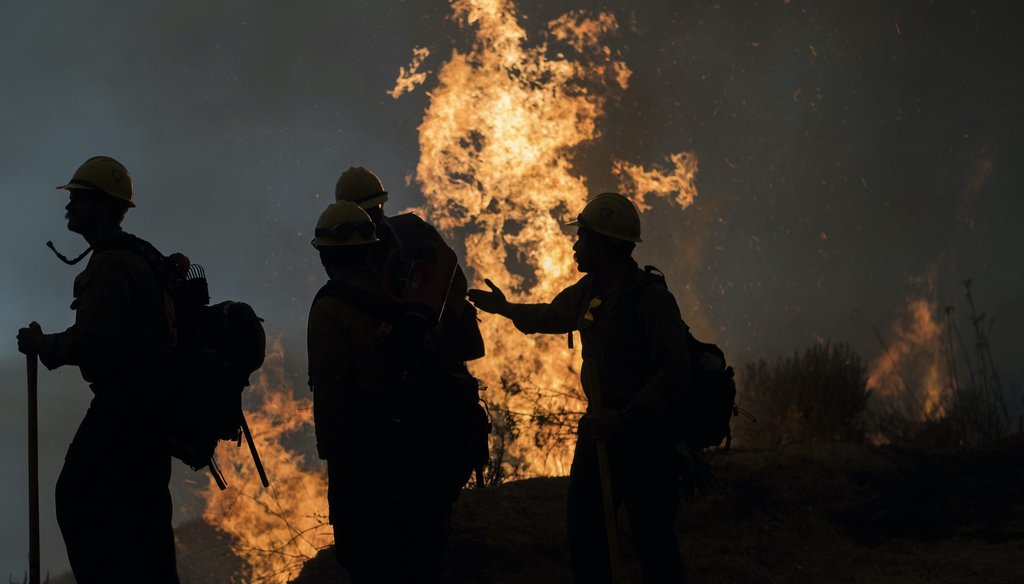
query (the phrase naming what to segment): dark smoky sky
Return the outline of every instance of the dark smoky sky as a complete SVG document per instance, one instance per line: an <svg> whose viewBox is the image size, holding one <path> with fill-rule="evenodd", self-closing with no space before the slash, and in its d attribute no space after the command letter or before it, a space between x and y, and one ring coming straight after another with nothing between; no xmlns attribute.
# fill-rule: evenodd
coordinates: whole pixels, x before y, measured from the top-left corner
<svg viewBox="0 0 1024 584"><path fill-rule="evenodd" d="M613 44L634 72L629 89L610 101L601 139L578 152L577 167L594 192L613 188L611 158L651 165L684 148L700 157L697 202L684 212L660 203L644 217L646 234L637 256L664 269L686 315L701 335L725 345L735 363L804 348L819 338L850 342L867 358L880 352L867 321L886 332L906 300L934 285L934 300L963 309L960 279L973 276L979 307L996 320L991 338L1006 380L1024 382L1022 292L1022 98L1020 11L1016 2L842 2L786 0L724 3L639 0L585 5L533 1L517 5L532 42L539 39L543 23L570 9L609 9L623 27ZM309 234L342 169L365 164L383 176L394 210L422 202L415 183L406 186L418 160L417 128L428 100L423 88L396 101L385 94L417 45L432 49L424 68L435 72L452 49L468 42L443 0L398 2L136 2L39 2L10 4L0 25L0 155L5 283L0 293L3 336L2 448L0 573L21 574L27 564L23 365L14 345L15 329L34 319L50 332L69 325L71 282L78 270L61 265L43 245L49 238L69 256L86 245L63 227L64 193L55 191L88 156L106 154L122 160L134 174L138 205L126 219L126 229L149 239L165 252L181 251L208 269L213 299L244 299L254 305L300 366L307 305L322 279ZM50 504L61 457L90 396L74 370L41 374L44 566L58 572L67 566Z"/></svg>

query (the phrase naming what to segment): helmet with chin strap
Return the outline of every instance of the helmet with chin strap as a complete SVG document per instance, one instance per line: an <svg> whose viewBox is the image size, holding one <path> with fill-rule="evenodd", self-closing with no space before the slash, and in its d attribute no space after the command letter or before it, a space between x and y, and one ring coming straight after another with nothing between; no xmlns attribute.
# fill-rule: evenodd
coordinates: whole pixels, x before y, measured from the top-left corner
<svg viewBox="0 0 1024 584"><path fill-rule="evenodd" d="M68 183L57 187L57 189L70 190L88 190L100 192L124 201L130 207L134 207L134 190L131 177L125 166L113 158L105 156L93 156L80 165Z"/></svg>

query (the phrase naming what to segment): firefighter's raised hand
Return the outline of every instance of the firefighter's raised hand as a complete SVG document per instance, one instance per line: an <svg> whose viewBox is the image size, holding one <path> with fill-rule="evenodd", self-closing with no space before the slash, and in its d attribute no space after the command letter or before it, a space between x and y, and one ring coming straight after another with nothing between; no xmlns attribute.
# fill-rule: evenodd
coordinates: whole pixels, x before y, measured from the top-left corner
<svg viewBox="0 0 1024 584"><path fill-rule="evenodd" d="M32 322L26 327L19 329L17 336L18 350L24 354L29 355L38 354L42 344L44 336L40 326L37 322Z"/></svg>
<svg viewBox="0 0 1024 584"><path fill-rule="evenodd" d="M485 312L506 315L509 304L503 292L488 279L484 279L484 283L491 289L488 291L477 289L470 289L467 295L469 300L480 310Z"/></svg>

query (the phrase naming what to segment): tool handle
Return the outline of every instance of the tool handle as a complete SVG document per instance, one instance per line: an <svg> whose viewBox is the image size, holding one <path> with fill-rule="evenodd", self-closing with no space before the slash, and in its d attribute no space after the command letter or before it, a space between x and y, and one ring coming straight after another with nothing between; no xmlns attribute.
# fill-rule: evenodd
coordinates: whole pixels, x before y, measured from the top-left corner
<svg viewBox="0 0 1024 584"><path fill-rule="evenodd" d="M252 456L263 486L265 488L269 487L269 481L253 440L250 430L243 414L240 416L241 426L246 440Z"/></svg>
<svg viewBox="0 0 1024 584"><path fill-rule="evenodd" d="M36 354L27 354L28 405L28 448L29 500L29 584L40 584L40 531L39 508L38 453L38 360Z"/></svg>
<svg viewBox="0 0 1024 584"><path fill-rule="evenodd" d="M596 445L606 531L609 559L613 584L619 584L624 582L621 554L618 538L617 519L612 490L607 444L605 440L598 440ZM587 372L587 376L591 386L591 390L589 398L592 410L598 412L602 410L602 397L599 377L594 369L596 362L587 360L583 365Z"/></svg>
<svg viewBox="0 0 1024 584"><path fill-rule="evenodd" d="M606 441L600 440L596 444L601 484L602 498L609 555L609 559L613 583L618 584L624 582L620 548L618 538L617 521L610 477L610 469Z"/></svg>

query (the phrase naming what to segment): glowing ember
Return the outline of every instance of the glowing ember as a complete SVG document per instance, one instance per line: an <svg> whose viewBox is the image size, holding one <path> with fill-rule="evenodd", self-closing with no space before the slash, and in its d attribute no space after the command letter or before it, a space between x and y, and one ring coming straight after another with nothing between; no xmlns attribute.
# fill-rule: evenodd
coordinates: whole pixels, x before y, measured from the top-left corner
<svg viewBox="0 0 1024 584"><path fill-rule="evenodd" d="M202 519L234 537L233 552L248 563L252 573L246 582L288 582L298 574L305 561L333 542L333 529L327 524L326 473L321 470L311 470L303 455L285 447L287 436L308 430L313 424L311 399L294 399L294 389L284 373L282 348L279 341L273 343L265 363L253 385L246 391L256 397L256 403L246 416L271 483L270 489L264 489L245 443L239 449L228 443L221 443L216 456L228 483L227 491L220 491L211 477L205 495L207 506Z"/></svg>
<svg viewBox="0 0 1024 584"><path fill-rule="evenodd" d="M579 213L589 195L584 179L572 173L575 148L599 137L598 124L610 94L625 90L631 72L618 53L601 42L619 31L613 14L574 11L547 23L546 39L576 53L575 59L550 50L546 41L529 47L525 30L518 24L513 3L501 0L456 0L451 3L456 21L472 30L475 38L467 54L455 50L437 73L437 85L430 92L430 104L419 129L421 156L416 175L426 198L425 214L450 236L465 238L465 259L477 287L485 276L506 290L512 300L522 302L547 301L579 277L571 257L572 236L561 225ZM568 429L585 407L578 386L579 354L568 351L565 337L521 335L503 318L483 316L482 326L489 356L473 364L474 373L490 385L486 397L492 405L500 429L510 418L518 421L519 440L505 446L504 472L510 476L561 475L567 473L574 440L570 431L550 439L539 419ZM671 169L648 171L638 165L621 161L612 162L624 194L631 196L641 209L646 208L645 195L668 197L683 208L693 202L696 158L687 152L670 156ZM410 72L403 70L391 95L400 95L408 86Z"/></svg>
<svg viewBox="0 0 1024 584"><path fill-rule="evenodd" d="M396 99L405 93L414 90L417 85L421 84L426 80L427 72L420 72L419 69L423 62L429 55L429 49L418 47L414 49L413 58L409 65L408 70L404 67L400 68L400 73L394 89L387 94Z"/></svg>

